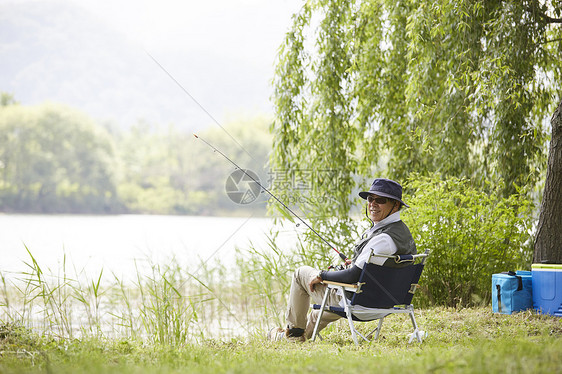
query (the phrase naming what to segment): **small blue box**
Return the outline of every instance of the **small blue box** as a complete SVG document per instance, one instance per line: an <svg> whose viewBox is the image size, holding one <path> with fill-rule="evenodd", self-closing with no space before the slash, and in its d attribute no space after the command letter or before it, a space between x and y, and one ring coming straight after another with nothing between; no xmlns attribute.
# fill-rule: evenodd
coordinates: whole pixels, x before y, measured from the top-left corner
<svg viewBox="0 0 562 374"><path fill-rule="evenodd" d="M562 317L562 264L532 264L532 271L533 303L534 309L541 313Z"/></svg>
<svg viewBox="0 0 562 374"><path fill-rule="evenodd" d="M507 314L533 308L532 287L532 275L531 271L521 271L513 272L509 272L501 273L492 275L492 304L493 312L498 313Z"/></svg>

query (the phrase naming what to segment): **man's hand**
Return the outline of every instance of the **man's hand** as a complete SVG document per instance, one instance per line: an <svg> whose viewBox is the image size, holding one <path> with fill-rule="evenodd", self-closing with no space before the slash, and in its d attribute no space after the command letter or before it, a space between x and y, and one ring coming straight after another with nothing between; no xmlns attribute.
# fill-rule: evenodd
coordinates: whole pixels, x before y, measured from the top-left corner
<svg viewBox="0 0 562 374"><path fill-rule="evenodd" d="M317 284L321 284L323 280L319 277L321 276L317 276L311 280L309 284L309 288L311 292L314 292L315 287Z"/></svg>

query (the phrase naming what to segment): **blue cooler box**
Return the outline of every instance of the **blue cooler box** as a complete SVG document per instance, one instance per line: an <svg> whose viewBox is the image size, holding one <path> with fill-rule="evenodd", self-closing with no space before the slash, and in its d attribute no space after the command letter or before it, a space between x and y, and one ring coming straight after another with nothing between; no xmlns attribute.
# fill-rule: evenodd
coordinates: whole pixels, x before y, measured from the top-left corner
<svg viewBox="0 0 562 374"><path fill-rule="evenodd" d="M533 305L534 309L541 313L562 317L562 264L532 264L532 277L533 299Z"/></svg>
<svg viewBox="0 0 562 374"><path fill-rule="evenodd" d="M532 275L531 271L518 271L516 272L507 272L492 275L492 304L493 312L498 313L507 314L533 308L532 287Z"/></svg>

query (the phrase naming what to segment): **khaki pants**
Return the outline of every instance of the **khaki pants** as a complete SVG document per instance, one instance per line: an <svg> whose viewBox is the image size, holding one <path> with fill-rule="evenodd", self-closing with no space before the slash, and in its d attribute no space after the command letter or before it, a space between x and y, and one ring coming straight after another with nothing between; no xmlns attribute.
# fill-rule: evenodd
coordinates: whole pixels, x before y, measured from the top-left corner
<svg viewBox="0 0 562 374"><path fill-rule="evenodd" d="M318 310L313 310L308 314L311 300L317 304L321 304L327 286L322 284L317 284L313 292L310 291L309 286L310 281L318 275L319 270L313 268L308 266L304 266L295 270L292 280L286 317L289 328L300 328L305 330L305 335L306 339L310 339L313 333L314 327L320 311ZM324 312L319 327L319 331L326 327L330 323L342 317L336 314L328 312ZM335 306L339 306L340 296L336 294L336 290L331 288L327 301L327 305Z"/></svg>

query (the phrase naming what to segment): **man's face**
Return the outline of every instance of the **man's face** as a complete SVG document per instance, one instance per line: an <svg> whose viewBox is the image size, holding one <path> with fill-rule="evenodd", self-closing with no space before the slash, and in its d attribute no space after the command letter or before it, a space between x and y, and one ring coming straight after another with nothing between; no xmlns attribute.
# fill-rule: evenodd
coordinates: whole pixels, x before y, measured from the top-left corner
<svg viewBox="0 0 562 374"><path fill-rule="evenodd" d="M394 200L379 196L374 194L370 194L367 199L368 203L369 216L372 221L376 223L387 217L393 209L395 205Z"/></svg>

